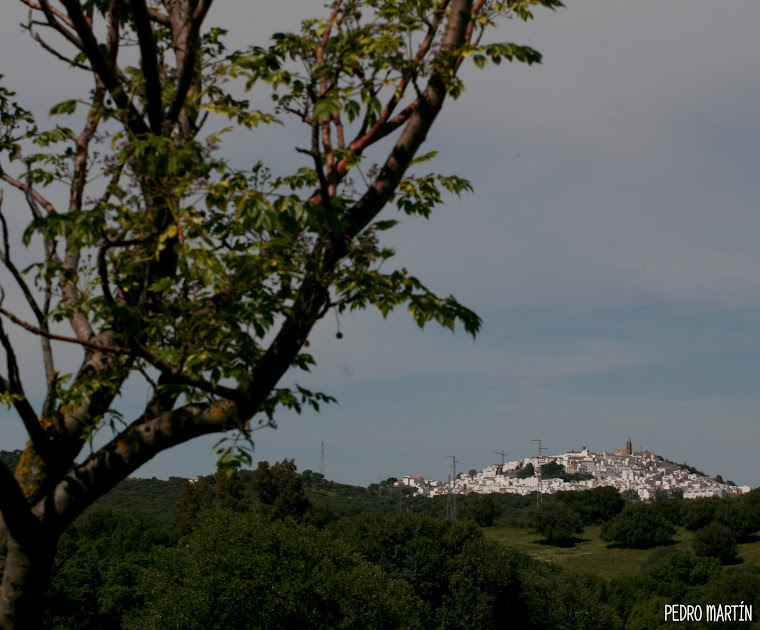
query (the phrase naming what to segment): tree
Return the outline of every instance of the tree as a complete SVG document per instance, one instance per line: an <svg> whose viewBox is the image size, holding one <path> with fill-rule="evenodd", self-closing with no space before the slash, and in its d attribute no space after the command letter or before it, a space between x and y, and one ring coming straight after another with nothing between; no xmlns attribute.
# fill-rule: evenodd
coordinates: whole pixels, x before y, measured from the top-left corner
<svg viewBox="0 0 760 630"><path fill-rule="evenodd" d="M669 497L668 492L662 488L658 488L652 493L651 500L654 503L664 503L668 501Z"/></svg>
<svg viewBox="0 0 760 630"><path fill-rule="evenodd" d="M211 481L205 477L200 477L194 480L189 480L184 483L180 491L180 499L177 507L179 528L185 533L192 531L201 517L210 512L220 509L227 509L237 512L247 512L250 508L250 502L244 485L237 471L230 471L218 470Z"/></svg>
<svg viewBox="0 0 760 630"><path fill-rule="evenodd" d="M727 499L719 500L715 516L716 521L730 528L738 540L747 540L756 532L760 529L760 506L751 494L733 499Z"/></svg>
<svg viewBox="0 0 760 630"><path fill-rule="evenodd" d="M699 556L674 548L667 548L657 551L647 564L646 574L654 580L660 593L668 596L672 599L679 599L683 597L686 587L705 584L716 574L720 572L720 563L713 558Z"/></svg>
<svg viewBox="0 0 760 630"><path fill-rule="evenodd" d="M479 494L460 511L460 515L466 520L471 520L481 527L489 527L493 525L495 521L502 513L502 509L494 500L491 494Z"/></svg>
<svg viewBox="0 0 760 630"><path fill-rule="evenodd" d="M29 11L28 32L59 62L92 78L90 94L68 94L50 109L52 115L74 115L72 124L44 130L11 91L0 85L0 177L12 203L27 204L31 220L21 235L0 213L3 296L0 338L7 366L0 378L0 399L14 410L29 437L16 471L0 465L0 627L38 627L39 601L48 579L57 541L63 529L99 497L160 452L201 435L231 432L217 447L222 467L250 463L251 430L274 425L277 408L315 407L331 400L329 395L279 383L290 370L307 369L316 362L306 350L310 331L322 316L375 306L385 315L404 304L420 327L431 321L476 335L481 320L452 297L438 297L405 270L387 270L393 251L381 244L380 235L397 222L377 216L391 203L407 214L427 217L445 193L469 191L469 183L460 177L418 173L419 164L432 157L419 152L446 99L461 94L460 67L470 58L479 68L490 61L540 62L540 53L511 43L483 43L483 33L501 17L531 18L532 6L559 7L561 0L335 0L326 18L305 21L300 32L276 34L273 45L227 52L221 28L203 26L213 0L19 0ZM246 128L287 119L303 125L305 143L291 173L273 173L252 155L250 171L238 168L218 152L223 133L205 131L211 119ZM10 324L36 336L40 344L44 401L35 406L22 379ZM143 412L124 419L115 403L130 378L143 380L151 390ZM249 89L270 91L274 110L260 112L238 94L242 82ZM82 449L101 431L111 432L109 441L88 455ZM21 269L9 245L19 241L30 250ZM60 344L77 345L82 355L70 366Z"/></svg>
<svg viewBox="0 0 760 630"><path fill-rule="evenodd" d="M723 571L707 584L702 593L701 603L705 606L719 602L740 602L756 611L760 605L760 567L750 565L748 566L735 567L728 571ZM719 621L709 624L707 628L714 629L738 630L748 627L746 617L741 621L735 618L730 620L726 617L723 622Z"/></svg>
<svg viewBox="0 0 760 630"><path fill-rule="evenodd" d="M133 511L96 510L89 511L63 534L59 543L55 569L45 608L46 628L65 628L69 630L108 630L122 627L123 616L141 603L136 587L138 576L150 564L157 547L175 545L180 533L168 522Z"/></svg>
<svg viewBox="0 0 760 630"><path fill-rule="evenodd" d="M308 469L303 471L302 475L305 487L318 487L323 483L324 479L324 475L320 473L311 471L312 470Z"/></svg>
<svg viewBox="0 0 760 630"><path fill-rule="evenodd" d="M660 545L669 541L676 531L673 524L662 516L653 504L637 503L630 503L616 517L602 526L601 533L602 540L622 545L628 547L637 547L642 548Z"/></svg>
<svg viewBox="0 0 760 630"><path fill-rule="evenodd" d="M286 459L271 466L267 461L260 462L252 477L252 486L266 512L275 518L284 519L290 516L302 520L312 507L311 503L305 493L303 477L296 473L297 468L293 459Z"/></svg>
<svg viewBox="0 0 760 630"><path fill-rule="evenodd" d="M563 543L571 540L575 534L583 533L583 523L578 513L563 502L554 501L546 503L531 513L531 521L536 531L552 543L558 542Z"/></svg>
<svg viewBox="0 0 760 630"><path fill-rule="evenodd" d="M735 560L738 552L738 547L734 533L729 527L717 522L712 522L697 531L694 536L693 543L694 552L699 556L716 558L721 562L725 564Z"/></svg>
<svg viewBox="0 0 760 630"><path fill-rule="evenodd" d="M670 490L669 495L670 500L679 501L683 501L684 497L684 493L683 489L679 488L674 488Z"/></svg>
<svg viewBox="0 0 760 630"><path fill-rule="evenodd" d="M122 627L143 629L174 628L241 630L252 628L290 629L295 628L334 629L347 628L419 628L420 603L407 583L382 571L361 558L347 545L326 532L302 525L269 520L256 513L238 514L223 511L210 514L191 535L175 548L155 549L154 566L145 571L137 587L146 601Z"/></svg>
<svg viewBox="0 0 760 630"><path fill-rule="evenodd" d="M681 510L682 514L682 521L685 528L691 531L696 531L704 527L714 520L722 505L722 499L715 497L699 497L686 502L682 506Z"/></svg>
<svg viewBox="0 0 760 630"><path fill-rule="evenodd" d="M193 530L202 516L214 510L215 506L215 489L206 477L200 477L196 480L187 480L180 490L180 498L177 506L178 516L178 526L186 534Z"/></svg>
<svg viewBox="0 0 760 630"><path fill-rule="evenodd" d="M525 479L531 477L535 475L535 468L533 464L529 462L526 466L518 468L517 472L516 472L515 476L520 479Z"/></svg>
<svg viewBox="0 0 760 630"><path fill-rule="evenodd" d="M639 502L641 500L639 495L634 489L628 489L620 493L621 498L627 503L635 502Z"/></svg>
<svg viewBox="0 0 760 630"><path fill-rule="evenodd" d="M566 473L565 467L561 464L555 461L551 461L541 465L540 468L541 476L546 479L553 478L562 478Z"/></svg>
<svg viewBox="0 0 760 630"><path fill-rule="evenodd" d="M616 488L609 486L602 486L580 492L574 491L559 491L551 497L566 504L579 514L583 523L587 525L605 522L610 520L622 511L625 505L625 500Z"/></svg>

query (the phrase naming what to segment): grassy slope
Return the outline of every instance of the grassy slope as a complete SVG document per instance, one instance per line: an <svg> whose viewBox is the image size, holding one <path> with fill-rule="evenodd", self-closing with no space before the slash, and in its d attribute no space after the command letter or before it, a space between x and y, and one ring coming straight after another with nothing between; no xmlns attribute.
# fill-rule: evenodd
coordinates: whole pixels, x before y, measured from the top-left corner
<svg viewBox="0 0 760 630"><path fill-rule="evenodd" d="M629 575L641 575L642 567L663 548L643 549L627 549L610 547L600 539L600 526L587 527L576 544L569 547L560 547L544 542L541 536L525 529L510 527L493 527L485 530L486 536L505 545L527 553L538 559L558 564L573 571L595 575L607 579ZM748 565L760 566L760 540L739 545L739 557ZM693 534L679 527L672 547L690 551Z"/></svg>

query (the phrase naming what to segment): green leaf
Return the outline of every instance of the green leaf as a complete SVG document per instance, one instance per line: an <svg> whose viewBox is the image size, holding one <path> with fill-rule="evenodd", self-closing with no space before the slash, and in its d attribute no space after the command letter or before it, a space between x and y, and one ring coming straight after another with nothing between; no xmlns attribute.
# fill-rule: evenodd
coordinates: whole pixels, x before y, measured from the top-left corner
<svg viewBox="0 0 760 630"><path fill-rule="evenodd" d="M69 115L74 113L79 101L76 99L72 99L63 101L53 106L49 111L49 116L60 115Z"/></svg>
<svg viewBox="0 0 760 630"><path fill-rule="evenodd" d="M329 97L326 97L316 102L313 109L314 117L321 122L331 118L335 113L339 113L341 110L341 105L338 99L333 96Z"/></svg>

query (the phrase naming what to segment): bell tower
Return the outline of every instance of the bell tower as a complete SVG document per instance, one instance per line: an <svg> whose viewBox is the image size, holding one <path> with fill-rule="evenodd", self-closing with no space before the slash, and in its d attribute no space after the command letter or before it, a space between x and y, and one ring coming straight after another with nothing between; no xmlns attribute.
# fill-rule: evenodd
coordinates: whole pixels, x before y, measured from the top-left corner
<svg viewBox="0 0 760 630"><path fill-rule="evenodd" d="M628 455L631 455L632 453L632 444L630 438L629 438L626 443L626 451Z"/></svg>

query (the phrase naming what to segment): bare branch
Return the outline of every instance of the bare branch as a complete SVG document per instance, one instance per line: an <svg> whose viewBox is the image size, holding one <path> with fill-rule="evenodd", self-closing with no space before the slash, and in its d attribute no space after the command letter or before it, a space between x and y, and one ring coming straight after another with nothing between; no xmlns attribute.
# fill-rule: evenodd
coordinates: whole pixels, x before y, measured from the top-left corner
<svg viewBox="0 0 760 630"><path fill-rule="evenodd" d="M125 92L122 83L114 66L104 56L78 0L61 0L68 13L72 23L81 40L78 46L87 56L95 73L106 88L123 114L125 123L134 135L139 136L149 133L149 129L133 104ZM43 5L48 3L43 0Z"/></svg>
<svg viewBox="0 0 760 630"><path fill-rule="evenodd" d="M121 0L111 0L111 4L109 8L108 17L107 47L111 64L116 68L116 63L119 49L120 19L120 12Z"/></svg>
<svg viewBox="0 0 760 630"><path fill-rule="evenodd" d="M95 88L93 103L89 110L85 126L77 137L75 143L74 167L70 192L69 211L72 213L81 210L84 191L87 182L89 150L89 146L97 130L100 118L100 110L103 104L105 93L104 89L99 85ZM94 335L92 324L86 314L78 307L79 291L75 282L69 279L62 279L61 288L65 303L73 312L70 318L70 322L79 339L88 342ZM75 276L79 268L80 256L80 249L70 236L66 242L65 256L62 265L64 270Z"/></svg>
<svg viewBox="0 0 760 630"><path fill-rule="evenodd" d="M42 11L46 18L49 26L58 32L78 49L82 50L82 42L68 29L74 29L74 25L70 18L66 16L60 11L50 6L48 0L41 0L39 5L23 0L21 0L31 8Z"/></svg>
<svg viewBox="0 0 760 630"><path fill-rule="evenodd" d="M35 189L28 184L26 184L14 178L1 170L0 171L0 178L12 186L25 193L30 203L30 207L35 217L42 216L36 207L36 203L42 206L46 212L51 213L56 212L55 207Z"/></svg>
<svg viewBox="0 0 760 630"><path fill-rule="evenodd" d="M34 25L43 26L49 26L49 24L30 20L26 25L21 25L24 29L28 31L30 35L43 49L59 59L74 67L87 71L91 71L92 69L76 61L72 58L66 56L43 40L39 33L33 28Z"/></svg>
<svg viewBox="0 0 760 630"><path fill-rule="evenodd" d="M2 207L4 198L3 190L0 188L0 226L2 230L3 249L0 253L0 260L10 272L17 284L21 289L28 304L34 313L39 325L45 327L44 316L31 291L28 285L19 271L11 259L8 227L4 212Z"/></svg>
<svg viewBox="0 0 760 630"><path fill-rule="evenodd" d="M14 407L18 413L34 445L42 452L46 452L48 441L47 435L39 422L38 417L25 395L20 376L18 365L13 347L0 320L0 342L5 350L8 374L8 379L0 383L0 387L12 395Z"/></svg>
<svg viewBox="0 0 760 630"><path fill-rule="evenodd" d="M166 118L172 126L179 120L186 103L187 96L198 74L197 62L200 45L200 29L212 4L213 0L201 0L190 15L183 15L179 7L173 2L167 4L170 24L173 32L174 41L177 51L177 65L178 79L174 98ZM192 132L189 128L182 130L186 133Z"/></svg>
<svg viewBox="0 0 760 630"><path fill-rule="evenodd" d="M40 308L31 290L22 275L13 262L11 257L8 227L5 216L2 210L3 196L3 191L0 189L0 223L2 226L3 246L3 250L0 254L0 259L9 271L22 291L29 307L31 308L41 329L47 330L46 314ZM45 337L41 337L42 352L46 378L49 380L55 371L52 351L49 340Z"/></svg>
<svg viewBox="0 0 760 630"><path fill-rule="evenodd" d="M42 3L49 6L45 7L40 4L35 3L28 0L21 0L22 3L34 10L46 12L50 12L55 18L59 19L73 29L73 26L70 21L63 13L56 9L51 7L50 7L47 2Z"/></svg>
<svg viewBox="0 0 760 630"><path fill-rule="evenodd" d="M145 0L129 0L134 16L134 22L141 53L141 63L144 81L148 115L152 130L156 134L160 134L163 123L163 108L161 94L161 83L159 73L157 57L157 49Z"/></svg>
<svg viewBox="0 0 760 630"><path fill-rule="evenodd" d="M124 355L135 356L135 352L127 348L112 346L91 341L77 337L70 337L56 334L33 325L19 318L5 308L0 307L0 314L4 315L14 323L34 334L43 336L49 339L76 344L88 348L111 354L120 354Z"/></svg>

